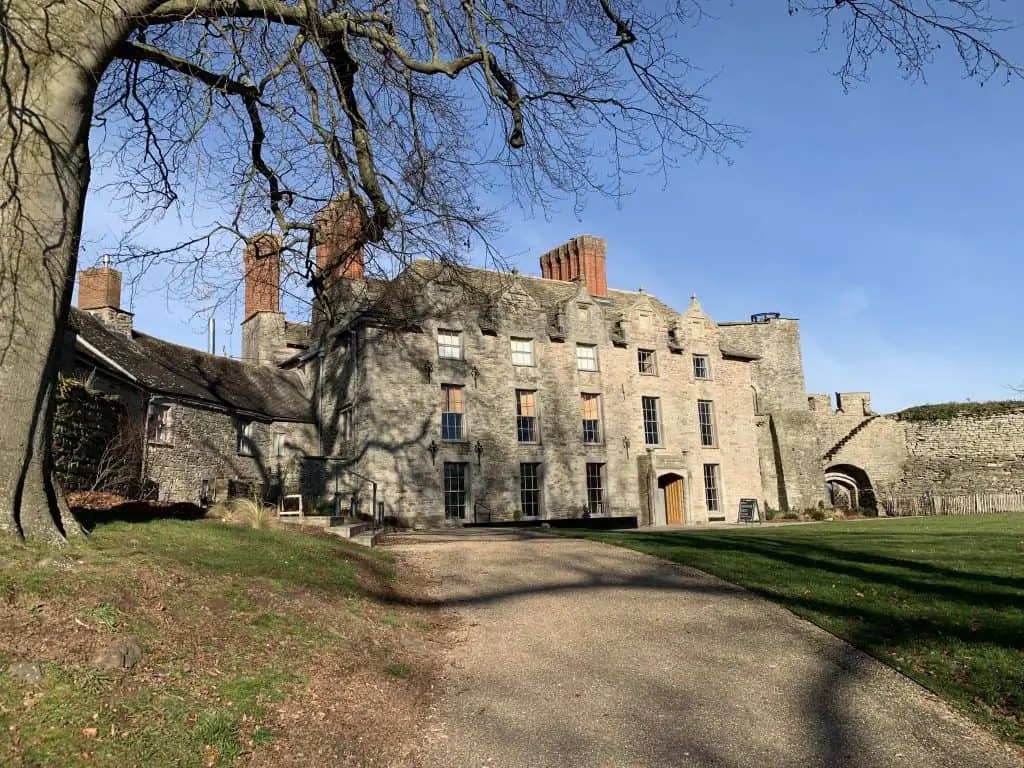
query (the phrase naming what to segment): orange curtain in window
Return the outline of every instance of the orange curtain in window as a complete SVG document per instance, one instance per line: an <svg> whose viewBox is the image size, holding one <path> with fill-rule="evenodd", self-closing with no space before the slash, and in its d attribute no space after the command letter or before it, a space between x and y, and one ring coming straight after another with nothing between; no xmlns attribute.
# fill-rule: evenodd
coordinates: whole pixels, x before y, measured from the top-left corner
<svg viewBox="0 0 1024 768"><path fill-rule="evenodd" d="M535 416L534 392L529 391L517 391L518 401L518 415L525 417L531 417Z"/></svg>
<svg viewBox="0 0 1024 768"><path fill-rule="evenodd" d="M442 386L441 391L441 405L442 411L452 413L463 413L463 407L462 388L457 386Z"/></svg>
<svg viewBox="0 0 1024 768"><path fill-rule="evenodd" d="M583 394L581 397L581 414L583 419L588 420L594 420L599 419L599 395L595 394Z"/></svg>

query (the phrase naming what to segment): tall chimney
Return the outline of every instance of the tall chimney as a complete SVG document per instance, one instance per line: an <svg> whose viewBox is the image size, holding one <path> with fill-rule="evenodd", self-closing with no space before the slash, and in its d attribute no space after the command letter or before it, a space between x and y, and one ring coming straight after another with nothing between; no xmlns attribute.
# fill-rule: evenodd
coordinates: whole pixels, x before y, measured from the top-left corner
<svg viewBox="0 0 1024 768"><path fill-rule="evenodd" d="M594 296L607 296L606 259L606 241L602 238L589 235L580 235L541 256L540 261L542 276L547 279L569 281L582 277L590 294Z"/></svg>
<svg viewBox="0 0 1024 768"><path fill-rule="evenodd" d="M357 240L364 227L364 211L358 199L348 193L344 193L330 203L315 216L314 223L317 239L316 252L318 269L328 283L337 278L352 280L364 280L364 258L363 247Z"/></svg>
<svg viewBox="0 0 1024 768"><path fill-rule="evenodd" d="M90 268L79 272L78 308L96 317L111 329L131 337L133 313L120 309L122 279L121 272L109 266L110 259L106 254L103 258L103 266Z"/></svg>
<svg viewBox="0 0 1024 768"><path fill-rule="evenodd" d="M245 275L245 319L256 313L265 311L280 312L280 255L281 241L279 236L268 233L261 233L250 240L245 247L243 255L243 263Z"/></svg>

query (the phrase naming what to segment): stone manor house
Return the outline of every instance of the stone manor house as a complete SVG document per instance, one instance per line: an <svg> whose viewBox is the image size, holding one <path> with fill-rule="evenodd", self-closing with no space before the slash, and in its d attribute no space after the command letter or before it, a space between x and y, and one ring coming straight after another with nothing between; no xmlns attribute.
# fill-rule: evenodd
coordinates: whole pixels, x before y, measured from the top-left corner
<svg viewBox="0 0 1024 768"><path fill-rule="evenodd" d="M65 347L64 371L120 398L145 434L141 473L164 500L205 501L242 488L274 495L302 493L307 508L329 500L348 511L417 526L575 517L635 516L640 525L737 521L740 499L756 499L761 509L805 509L833 505L876 507L881 491L918 491L944 481L927 475L934 438L923 438L904 422L872 413L868 394L806 395L797 320L766 312L742 322L714 322L695 298L680 312L648 293L607 287L605 241L582 235L540 256L540 277L417 261L390 282L365 278L362 252L344 235L353 210L343 199L320 214L317 255L330 306L316 308L311 322L290 322L280 310L279 240L268 234L247 245L242 260L245 277L243 356L239 361L175 345L137 331L120 303L120 274L108 265L82 271ZM1003 487L1024 477L1024 406L1003 454L993 470L989 445L979 449L988 468L982 481ZM948 456L950 466L979 458Z"/></svg>

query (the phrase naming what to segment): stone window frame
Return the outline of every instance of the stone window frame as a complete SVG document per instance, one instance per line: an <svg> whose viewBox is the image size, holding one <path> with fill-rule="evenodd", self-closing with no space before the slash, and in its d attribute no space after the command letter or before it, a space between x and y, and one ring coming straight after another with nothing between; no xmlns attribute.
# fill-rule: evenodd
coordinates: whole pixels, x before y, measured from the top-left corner
<svg viewBox="0 0 1024 768"><path fill-rule="evenodd" d="M603 417L603 398L601 393L587 392L580 392L581 440L586 445L604 445ZM588 401L595 403L593 412L587 406ZM588 430L588 422L594 423ZM588 434L592 438L588 440Z"/></svg>
<svg viewBox="0 0 1024 768"><path fill-rule="evenodd" d="M534 348L534 339L526 337L510 337L510 348L512 364L518 367L535 367ZM516 343L527 345L525 351L522 349L516 350ZM526 362L522 362L525 358ZM519 356L518 362L517 355Z"/></svg>
<svg viewBox="0 0 1024 768"><path fill-rule="evenodd" d="M706 506L708 513L720 513L722 510L721 500L722 496L720 463L707 463L703 465L705 497Z"/></svg>
<svg viewBox="0 0 1024 768"><path fill-rule="evenodd" d="M585 472L587 495L586 513L591 517L598 517L605 516L608 512L607 487L607 471L605 462L587 462L585 466Z"/></svg>
<svg viewBox="0 0 1024 768"><path fill-rule="evenodd" d="M657 361L656 350L643 348L638 348L637 355L638 371L640 375L649 376L658 376L658 365Z"/></svg>
<svg viewBox="0 0 1024 768"><path fill-rule="evenodd" d="M711 365L711 359L709 354L695 353L692 355L694 380L699 380L708 381L712 380ZM703 368L703 375L701 375L701 368Z"/></svg>
<svg viewBox="0 0 1024 768"><path fill-rule="evenodd" d="M146 438L148 443L159 445L173 445L172 418L172 406L168 403L150 403L147 412ZM158 412L162 414L162 418L155 420L154 415ZM159 425L158 429L154 429L155 424Z"/></svg>
<svg viewBox="0 0 1024 768"><path fill-rule="evenodd" d="M698 420L701 446L704 448L717 448L718 446L714 404L711 400L702 399L697 401L698 411Z"/></svg>
<svg viewBox="0 0 1024 768"><path fill-rule="evenodd" d="M531 519L537 519L543 516L543 479L542 464L538 462L521 462L519 475L520 485L520 510L524 518ZM530 472L524 472L524 468L531 468Z"/></svg>
<svg viewBox="0 0 1024 768"><path fill-rule="evenodd" d="M437 355L439 359L464 360L463 331L456 329L439 328L437 331Z"/></svg>
<svg viewBox="0 0 1024 768"><path fill-rule="evenodd" d="M577 371L589 373L600 371L597 344L576 343L576 355ZM589 355L581 355L582 350L587 350L593 353ZM593 367L584 367L584 364L588 365L592 364Z"/></svg>
<svg viewBox="0 0 1024 768"><path fill-rule="evenodd" d="M468 462L444 462L442 472L443 503L445 519L466 519L469 496L470 482Z"/></svg>
<svg viewBox="0 0 1024 768"><path fill-rule="evenodd" d="M279 459L284 458L286 446L286 433L281 430L275 430L273 436L273 457Z"/></svg>
<svg viewBox="0 0 1024 768"><path fill-rule="evenodd" d="M354 419L354 406L349 404L342 407L339 412L339 422L338 437L340 441L345 442L351 441L353 437Z"/></svg>
<svg viewBox="0 0 1024 768"><path fill-rule="evenodd" d="M465 387L459 384L442 383L440 388L441 396L441 439L445 442L463 442L467 441ZM453 437L445 435L455 434L450 429L456 426L457 436ZM458 392L458 398L453 399L452 394ZM449 410L456 404L459 410ZM450 418L455 416L459 418Z"/></svg>
<svg viewBox="0 0 1024 768"><path fill-rule="evenodd" d="M523 445L534 445L541 443L539 411L539 400L537 390L516 388L515 393L516 425L517 443ZM523 407L522 394L528 394L532 396L532 414L522 414ZM522 439L527 427L533 439Z"/></svg>
<svg viewBox="0 0 1024 768"><path fill-rule="evenodd" d="M663 445L664 436L662 427L660 398L652 396L641 396L641 403L642 416L644 429L644 442L646 447L659 447Z"/></svg>
<svg viewBox="0 0 1024 768"><path fill-rule="evenodd" d="M236 423L236 451L238 456L252 457L255 453L255 444L253 438L253 427L254 421L250 419L237 418Z"/></svg>

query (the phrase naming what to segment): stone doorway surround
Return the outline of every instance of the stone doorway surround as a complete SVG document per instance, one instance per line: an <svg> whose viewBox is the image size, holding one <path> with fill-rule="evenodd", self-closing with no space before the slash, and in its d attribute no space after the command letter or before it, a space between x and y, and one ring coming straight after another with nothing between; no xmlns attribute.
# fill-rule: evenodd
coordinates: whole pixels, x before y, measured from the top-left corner
<svg viewBox="0 0 1024 768"><path fill-rule="evenodd" d="M640 525L664 526L668 524L665 484L675 477L682 481L681 498L683 522L692 520L692 493L693 481L687 465L686 451L669 453L649 450L646 453L637 457L640 503Z"/></svg>

